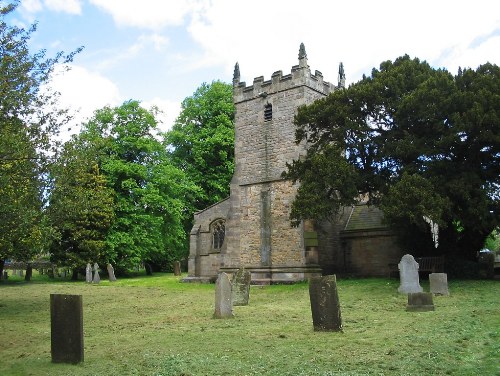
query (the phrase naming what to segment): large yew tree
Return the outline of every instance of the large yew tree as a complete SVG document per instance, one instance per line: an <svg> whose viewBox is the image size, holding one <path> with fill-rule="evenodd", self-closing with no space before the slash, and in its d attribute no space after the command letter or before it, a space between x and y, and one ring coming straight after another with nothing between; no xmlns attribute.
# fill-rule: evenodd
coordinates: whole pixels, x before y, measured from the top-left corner
<svg viewBox="0 0 500 376"><path fill-rule="evenodd" d="M499 225L500 171L500 67L487 63L475 69L460 69L455 76L443 69L435 69L425 62L404 56L392 61L385 61L367 77L345 89L336 91L329 96L299 110L295 120L297 127L297 142L307 141L310 146L306 160L292 162L284 176L302 182L292 209L292 220L296 224L304 218L329 219L344 206L354 204L361 194L369 198L369 203L381 207L387 221L397 233L404 249L417 254L450 254L464 258L473 259L489 234ZM431 235L429 220L438 225L439 231L437 249Z"/></svg>

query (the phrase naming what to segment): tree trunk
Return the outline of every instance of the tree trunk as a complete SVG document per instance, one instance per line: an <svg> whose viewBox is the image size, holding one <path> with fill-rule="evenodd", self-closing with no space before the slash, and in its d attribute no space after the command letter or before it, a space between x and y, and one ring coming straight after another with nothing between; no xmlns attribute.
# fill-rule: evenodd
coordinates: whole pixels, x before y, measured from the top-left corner
<svg viewBox="0 0 500 376"><path fill-rule="evenodd" d="M71 280L73 281L77 281L78 279L78 271L75 267L72 271L72 276Z"/></svg>
<svg viewBox="0 0 500 376"><path fill-rule="evenodd" d="M31 263L27 263L25 278L25 281L31 281L32 273L32 265Z"/></svg>
<svg viewBox="0 0 500 376"><path fill-rule="evenodd" d="M0 280L3 280L3 271L5 263L5 259L0 259Z"/></svg>
<svg viewBox="0 0 500 376"><path fill-rule="evenodd" d="M152 266L148 263L144 263L146 272L147 275L150 276L153 274Z"/></svg>

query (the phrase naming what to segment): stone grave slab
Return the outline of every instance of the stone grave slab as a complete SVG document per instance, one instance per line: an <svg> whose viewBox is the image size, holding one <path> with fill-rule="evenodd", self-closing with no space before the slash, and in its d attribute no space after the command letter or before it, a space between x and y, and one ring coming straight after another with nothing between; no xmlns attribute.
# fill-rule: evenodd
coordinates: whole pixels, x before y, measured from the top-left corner
<svg viewBox="0 0 500 376"><path fill-rule="evenodd" d="M216 283L215 288L215 309L213 317L218 319L233 318L232 304L231 295L231 283L227 274L225 273L219 273Z"/></svg>
<svg viewBox="0 0 500 376"><path fill-rule="evenodd" d="M448 284L447 279L447 274L445 273L431 273L430 275L429 273L430 288L430 292L435 295L440 295L449 296Z"/></svg>
<svg viewBox="0 0 500 376"><path fill-rule="evenodd" d="M340 305L339 300L336 283L336 275L330 275L328 276L312 277L309 281L309 292L314 331L342 331L342 325Z"/></svg>
<svg viewBox="0 0 500 376"><path fill-rule="evenodd" d="M251 277L251 273L243 268L241 268L233 275L232 282L232 302L233 306L243 306L248 305L249 301L249 296Z"/></svg>

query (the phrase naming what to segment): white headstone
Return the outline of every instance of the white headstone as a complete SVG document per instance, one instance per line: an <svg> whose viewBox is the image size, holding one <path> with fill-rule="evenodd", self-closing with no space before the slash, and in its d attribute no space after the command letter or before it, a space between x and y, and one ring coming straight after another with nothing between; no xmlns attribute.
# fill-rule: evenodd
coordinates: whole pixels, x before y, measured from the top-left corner
<svg viewBox="0 0 500 376"><path fill-rule="evenodd" d="M430 275L429 273L430 288L430 292L435 295L444 295L448 296L449 295L447 278L447 274L445 273L431 273Z"/></svg>
<svg viewBox="0 0 500 376"><path fill-rule="evenodd" d="M108 273L109 281L113 282L117 280L114 273L114 269L112 265L109 263L108 262L107 269Z"/></svg>
<svg viewBox="0 0 500 376"><path fill-rule="evenodd" d="M99 268L98 264L96 263L94 263L94 270L93 281L91 282L98 284L100 283Z"/></svg>
<svg viewBox="0 0 500 376"><path fill-rule="evenodd" d="M400 277L400 285L397 292L404 293L412 293L423 292L423 288L419 284L419 276L418 272L419 266L415 260L412 255L406 254L402 258L398 265Z"/></svg>
<svg viewBox="0 0 500 376"><path fill-rule="evenodd" d="M86 270L86 281L87 283L91 283L92 281L92 268L90 263L87 263Z"/></svg>
<svg viewBox="0 0 500 376"><path fill-rule="evenodd" d="M219 273L216 283L215 296L215 307L214 318L220 318L220 319L233 317L232 306L232 300L231 296L232 292L231 283L227 274L225 273Z"/></svg>

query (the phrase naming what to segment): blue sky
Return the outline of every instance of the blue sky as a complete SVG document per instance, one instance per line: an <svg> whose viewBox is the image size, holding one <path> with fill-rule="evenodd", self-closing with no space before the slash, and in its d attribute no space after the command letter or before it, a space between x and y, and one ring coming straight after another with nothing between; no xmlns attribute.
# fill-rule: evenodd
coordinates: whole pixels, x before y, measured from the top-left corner
<svg viewBox="0 0 500 376"><path fill-rule="evenodd" d="M168 129L178 114L181 100L192 94L201 83L219 79L230 83L235 62L239 62L242 80L250 84L257 75L269 79L273 71L282 70L286 75L296 63L300 42L305 43L310 69L322 71L325 80L336 83L339 62L343 61L348 84L358 80L385 60L392 60L406 53L456 74L458 66L475 68L485 62L500 64L500 0L424 0L414 1L392 0L310 0L306 1L282 0L21 0L21 4L10 18L11 22L24 27L38 21L38 28L30 43L34 51L45 48L50 56L61 50L69 52L82 45L86 48L75 58L70 73L58 74L52 83L62 94L61 104L74 110L77 122L81 122L98 108L108 105L118 105L129 99L139 99L146 107L156 104L164 111L162 129Z"/></svg>

